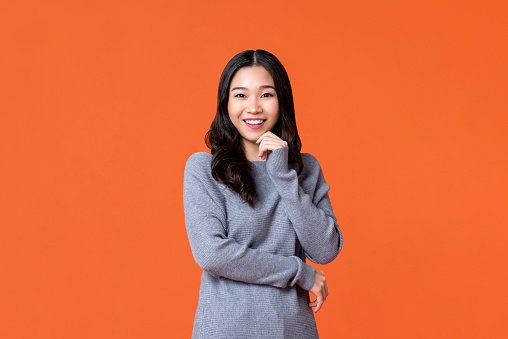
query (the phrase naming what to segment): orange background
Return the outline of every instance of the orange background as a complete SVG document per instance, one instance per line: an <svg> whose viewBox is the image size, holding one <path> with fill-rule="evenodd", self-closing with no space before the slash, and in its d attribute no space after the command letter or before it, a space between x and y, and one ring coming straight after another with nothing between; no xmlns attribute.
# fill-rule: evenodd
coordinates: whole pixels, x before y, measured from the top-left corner
<svg viewBox="0 0 508 339"><path fill-rule="evenodd" d="M227 61L241 50L262 48L273 52L283 62L291 78L303 151L316 155L333 190L329 193L344 234L344 249L335 262L324 267L331 294L317 318L321 338L508 338L506 315L508 277L507 152L507 1L276 1L272 2L204 1L2 1L0 8L0 338L190 338L201 272L193 260L185 230L182 199L183 169L189 154L207 150L202 140L215 113L218 78Z"/></svg>

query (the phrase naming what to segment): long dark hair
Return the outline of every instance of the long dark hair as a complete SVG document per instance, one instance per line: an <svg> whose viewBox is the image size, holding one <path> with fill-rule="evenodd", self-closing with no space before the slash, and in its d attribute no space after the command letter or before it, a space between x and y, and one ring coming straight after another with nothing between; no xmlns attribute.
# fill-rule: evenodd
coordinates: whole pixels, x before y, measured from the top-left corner
<svg viewBox="0 0 508 339"><path fill-rule="evenodd" d="M253 207L257 196L256 188L251 173L251 163L246 159L243 147L242 138L229 118L228 105L230 86L231 81L237 71L242 67L263 66L273 78L279 106L279 119L271 132L289 144L289 155L288 160L290 164L295 164L298 175L303 169L303 163L301 155L301 141L298 134L296 123L292 91L290 81L285 69L279 60L272 54L263 50L248 50L235 55L228 63L224 69L219 82L216 114L210 128L205 137L206 144L211 150L212 157L211 166L212 175L215 180L226 185L231 189L239 194L243 200Z"/></svg>

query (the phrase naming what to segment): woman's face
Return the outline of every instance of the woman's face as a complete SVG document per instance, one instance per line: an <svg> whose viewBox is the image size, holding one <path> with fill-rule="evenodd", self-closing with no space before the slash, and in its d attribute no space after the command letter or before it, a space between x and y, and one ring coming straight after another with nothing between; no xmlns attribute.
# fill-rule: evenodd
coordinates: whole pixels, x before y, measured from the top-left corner
<svg viewBox="0 0 508 339"><path fill-rule="evenodd" d="M228 104L228 111L230 119L242 137L244 142L248 142L255 143L262 134L273 129L279 118L279 104L272 77L264 67L258 66L240 68L231 80Z"/></svg>

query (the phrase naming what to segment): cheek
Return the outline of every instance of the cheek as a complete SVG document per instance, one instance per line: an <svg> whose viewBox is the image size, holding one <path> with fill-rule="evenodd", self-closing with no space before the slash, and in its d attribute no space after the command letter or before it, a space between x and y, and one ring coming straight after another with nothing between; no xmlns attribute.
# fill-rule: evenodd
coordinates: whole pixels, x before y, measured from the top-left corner
<svg viewBox="0 0 508 339"><path fill-rule="evenodd" d="M279 106L278 102L274 102L270 107L270 112L273 116L277 116L278 118L279 112Z"/></svg>
<svg viewBox="0 0 508 339"><path fill-rule="evenodd" d="M234 115L232 114L234 111L232 107L230 106L232 105L228 105L227 109L228 111L228 115L231 121L234 121Z"/></svg>
<svg viewBox="0 0 508 339"><path fill-rule="evenodd" d="M241 111L241 106L240 108L238 104L233 103L229 102L231 103L228 103L228 113L230 117L232 117L237 116Z"/></svg>

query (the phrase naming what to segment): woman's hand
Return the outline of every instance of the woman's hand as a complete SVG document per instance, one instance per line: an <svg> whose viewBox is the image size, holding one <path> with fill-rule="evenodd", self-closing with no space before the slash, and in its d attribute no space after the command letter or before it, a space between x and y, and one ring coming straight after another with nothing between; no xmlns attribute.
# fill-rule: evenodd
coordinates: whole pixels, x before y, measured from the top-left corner
<svg viewBox="0 0 508 339"><path fill-rule="evenodd" d="M316 296L316 300L309 304L310 307L317 307L314 309L314 313L317 313L321 308L328 295L328 290L325 277L324 272L316 269L315 272L315 278L313 287L309 291Z"/></svg>
<svg viewBox="0 0 508 339"><path fill-rule="evenodd" d="M266 160L268 153L276 149L288 146L287 142L281 139L276 135L269 131L259 137L259 138L256 142L259 146L259 151L258 155L262 160Z"/></svg>

